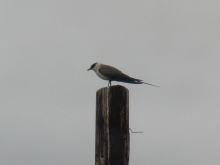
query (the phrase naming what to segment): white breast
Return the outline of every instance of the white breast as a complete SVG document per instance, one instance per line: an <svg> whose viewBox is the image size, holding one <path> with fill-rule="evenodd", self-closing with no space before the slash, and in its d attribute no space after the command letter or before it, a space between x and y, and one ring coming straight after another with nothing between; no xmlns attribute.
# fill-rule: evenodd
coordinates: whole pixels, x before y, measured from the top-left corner
<svg viewBox="0 0 220 165"><path fill-rule="evenodd" d="M99 77L104 80L109 80L109 78L101 74L98 69L95 71L98 76Z"/></svg>

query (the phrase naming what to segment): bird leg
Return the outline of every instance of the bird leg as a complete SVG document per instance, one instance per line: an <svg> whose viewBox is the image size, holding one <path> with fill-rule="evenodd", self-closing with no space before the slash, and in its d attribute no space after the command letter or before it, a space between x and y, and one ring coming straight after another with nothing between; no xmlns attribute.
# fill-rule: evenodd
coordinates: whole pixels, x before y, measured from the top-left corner
<svg viewBox="0 0 220 165"><path fill-rule="evenodd" d="M111 80L109 80L108 86L111 86Z"/></svg>

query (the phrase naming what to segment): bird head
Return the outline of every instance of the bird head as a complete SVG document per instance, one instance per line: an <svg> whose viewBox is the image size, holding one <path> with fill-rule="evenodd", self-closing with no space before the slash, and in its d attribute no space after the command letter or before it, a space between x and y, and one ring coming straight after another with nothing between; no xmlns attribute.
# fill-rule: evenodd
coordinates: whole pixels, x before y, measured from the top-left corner
<svg viewBox="0 0 220 165"><path fill-rule="evenodd" d="M94 66L95 67L97 63L92 64L91 67L86 71L93 70L94 70Z"/></svg>

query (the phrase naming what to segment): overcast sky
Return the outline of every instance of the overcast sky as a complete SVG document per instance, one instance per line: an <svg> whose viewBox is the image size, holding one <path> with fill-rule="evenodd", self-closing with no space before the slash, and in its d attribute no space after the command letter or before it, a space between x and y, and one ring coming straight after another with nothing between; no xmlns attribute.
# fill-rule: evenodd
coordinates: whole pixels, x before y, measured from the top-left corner
<svg viewBox="0 0 220 165"><path fill-rule="evenodd" d="M0 3L0 101L0 165L90 165L95 163L95 110L96 90L107 86L107 81L99 79L93 71L87 72L87 70L93 63L98 62L114 66L132 77L142 79L146 82L161 86L160 88L144 85L138 85L112 82L113 86L119 84L128 88L130 101L130 127L135 131L143 131L143 134L131 134L130 151L130 165L220 165L220 22L220 2L212 0L186 0L182 1L170 0L128 1L99 1L57 0L35 1L21 0L17 1L5 0Z"/></svg>

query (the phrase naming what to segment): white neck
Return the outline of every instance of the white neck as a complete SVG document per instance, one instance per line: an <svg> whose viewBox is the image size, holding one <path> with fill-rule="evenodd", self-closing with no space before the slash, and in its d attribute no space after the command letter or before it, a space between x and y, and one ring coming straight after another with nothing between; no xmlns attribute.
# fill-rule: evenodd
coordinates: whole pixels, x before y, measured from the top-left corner
<svg viewBox="0 0 220 165"><path fill-rule="evenodd" d="M99 67L100 67L101 63L97 62L94 68L92 69L96 72Z"/></svg>

